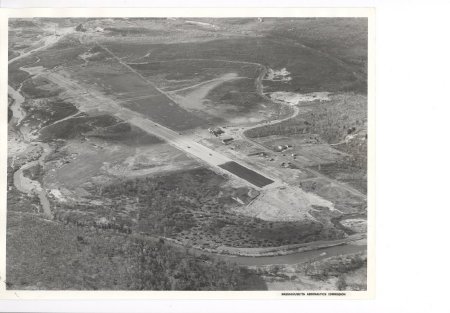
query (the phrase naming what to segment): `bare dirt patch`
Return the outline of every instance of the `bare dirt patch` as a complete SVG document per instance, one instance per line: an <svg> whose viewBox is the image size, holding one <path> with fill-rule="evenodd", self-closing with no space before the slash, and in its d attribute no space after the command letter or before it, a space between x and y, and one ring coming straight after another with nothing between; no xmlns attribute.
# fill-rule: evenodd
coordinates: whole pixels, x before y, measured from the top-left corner
<svg viewBox="0 0 450 313"><path fill-rule="evenodd" d="M242 78L238 77L236 73L229 73L217 78L213 79L209 81L200 83L198 84L173 91L170 92L174 94L177 101L179 103L186 109L190 111L198 111L207 109L207 105L204 105L204 100L210 91L218 86L223 83L227 81Z"/></svg>
<svg viewBox="0 0 450 313"><path fill-rule="evenodd" d="M275 101L282 101L290 105L298 105L303 102L324 101L329 101L330 99L328 96L330 92L316 92L304 94L295 93L291 92L272 92L269 97Z"/></svg>
<svg viewBox="0 0 450 313"><path fill-rule="evenodd" d="M282 188L264 190L258 197L247 206L236 208L235 212L244 215L258 218L269 221L294 221L309 220L313 219L309 212L314 206L319 206L326 207L333 211L334 207L332 203L314 194L305 192L299 188L293 187L280 187Z"/></svg>

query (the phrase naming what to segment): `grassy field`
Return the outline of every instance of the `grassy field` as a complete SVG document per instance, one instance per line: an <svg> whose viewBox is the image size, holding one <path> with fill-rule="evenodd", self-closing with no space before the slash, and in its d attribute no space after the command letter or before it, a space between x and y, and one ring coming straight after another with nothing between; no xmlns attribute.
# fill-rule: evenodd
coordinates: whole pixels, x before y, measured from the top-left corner
<svg viewBox="0 0 450 313"><path fill-rule="evenodd" d="M174 60L141 62L135 63L129 62L130 66L138 71L144 76L156 82L159 86L168 90L176 89L186 87L204 81L216 78L228 73L235 73L241 77L249 77L256 78L259 72L258 65L233 63L212 59L195 59L187 60L183 59L179 60L175 59Z"/></svg>
<svg viewBox="0 0 450 313"><path fill-rule="evenodd" d="M331 178L344 182L356 188L363 193L367 193L367 173L363 166L357 165L357 161L351 159L347 159L339 162L321 165L320 172Z"/></svg>
<svg viewBox="0 0 450 313"><path fill-rule="evenodd" d="M199 127L208 128L208 121L193 114L185 110L177 104L172 101L164 95L154 97L125 103L124 106L132 110L140 113L156 122L174 130L181 131Z"/></svg>
<svg viewBox="0 0 450 313"><path fill-rule="evenodd" d="M45 128L41 129L40 134L41 140L45 141L49 141L57 139L73 139L75 138L80 139L84 137L83 134L93 130L93 129L112 126L117 124L117 120L113 117L108 115L103 115L99 116L93 117L84 116L71 118L51 125Z"/></svg>
<svg viewBox="0 0 450 313"><path fill-rule="evenodd" d="M88 61L89 66L75 66L70 68L70 74L74 79L79 81L87 88L95 88L107 96L118 100L125 107L138 112L165 126L178 130L184 130L199 127L207 127L208 121L198 115L204 116L204 114L195 114L184 109L165 95L161 93L138 75L115 60L108 55L109 59L101 58ZM101 52L106 53L102 48L95 47L87 50L89 54Z"/></svg>
<svg viewBox="0 0 450 313"><path fill-rule="evenodd" d="M21 90L26 98L36 99L49 98L57 96L60 92L59 87L53 84L44 79L39 78L35 79L29 79L24 82Z"/></svg>
<svg viewBox="0 0 450 313"><path fill-rule="evenodd" d="M278 107L279 104L273 103L262 97L257 92L254 79L242 79L238 80L226 82L218 86L209 92L205 99L209 100L224 116L253 116L258 115L259 112L276 112L280 110Z"/></svg>
<svg viewBox="0 0 450 313"><path fill-rule="evenodd" d="M351 72L332 60L303 47L287 42L274 42L270 39L264 38L233 38L235 39L215 40L206 42L170 44L138 44L124 46L119 43L108 43L107 46L116 54L121 57L134 54L134 51L150 51L153 59L167 61L181 59L196 59L225 60L258 63L268 67L277 69L285 67L293 74L293 80L284 85L286 90L307 92L312 91L323 91L358 90L357 82ZM182 68L190 64L181 64Z"/></svg>
<svg viewBox="0 0 450 313"><path fill-rule="evenodd" d="M145 132L140 129L129 124L124 122L119 121L115 125L108 126L101 128L97 128L89 132L85 133L85 136L89 138L98 138L103 140L107 142L123 144L127 146L138 147L156 144L164 142L160 138L151 135Z"/></svg>
<svg viewBox="0 0 450 313"><path fill-rule="evenodd" d="M291 19L287 20L279 19L272 19L274 28L262 31L275 40L290 40L302 44L340 59L353 69L363 75L367 73L367 19L363 18L347 18L331 19L308 18L304 19Z"/></svg>
<svg viewBox="0 0 450 313"><path fill-rule="evenodd" d="M160 139L145 132L140 129L130 125L109 115L87 116L82 116L70 118L60 122L55 123L40 130L40 139L48 143L53 140L62 139L67 140L72 139L99 138L108 143L123 144L129 146L138 146L155 144L163 142Z"/></svg>

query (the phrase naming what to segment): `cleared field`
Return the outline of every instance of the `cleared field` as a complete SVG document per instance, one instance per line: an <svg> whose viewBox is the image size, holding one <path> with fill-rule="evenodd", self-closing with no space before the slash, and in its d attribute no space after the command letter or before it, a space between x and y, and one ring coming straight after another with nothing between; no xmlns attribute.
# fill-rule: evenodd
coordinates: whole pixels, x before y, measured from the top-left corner
<svg viewBox="0 0 450 313"><path fill-rule="evenodd" d="M246 206L239 207L234 210L238 214L261 219L266 221L287 222L305 221L311 219L311 212L320 207L330 215L335 215L334 204L329 201L314 194L305 192L297 187L283 186L279 188L273 188L262 190L257 198Z"/></svg>
<svg viewBox="0 0 450 313"><path fill-rule="evenodd" d="M173 60L160 60L148 62L128 63L132 68L136 70L145 77L151 79L161 88L168 91L188 87L192 85L214 79L230 73L235 73L241 77L246 77L257 78L259 71L259 66L256 64L248 64L237 61L232 61L212 59L175 59Z"/></svg>
<svg viewBox="0 0 450 313"><path fill-rule="evenodd" d="M320 166L320 168L314 167L322 173L327 176L336 180L344 182L362 192L367 194L367 175L366 171L353 162L345 159L340 162L329 164L324 164Z"/></svg>
<svg viewBox="0 0 450 313"><path fill-rule="evenodd" d="M257 122L270 118L272 111L276 111L277 104L271 103L256 93L255 80L247 77L240 77L235 73L228 73L220 77L171 92L172 98L185 109L205 119L210 123L214 125L245 125ZM228 87L223 89L224 85Z"/></svg>
<svg viewBox="0 0 450 313"><path fill-rule="evenodd" d="M305 145L298 144L297 136L285 137L285 138L277 136L261 137L257 142L275 151L276 147L279 145L290 145L292 147L282 152L273 152L277 155L282 155L284 154L290 158L288 159L298 165L305 166L316 166L322 164L332 164L345 158L345 154L333 148L326 144L303 144Z"/></svg>
<svg viewBox="0 0 450 313"><path fill-rule="evenodd" d="M306 19L301 18L288 20L280 19L266 19L265 28L261 31L274 40L279 40L284 41L288 40L299 43L316 50L323 54L342 61L347 67L363 76L367 73L367 19L363 18L311 19Z"/></svg>
<svg viewBox="0 0 450 313"><path fill-rule="evenodd" d="M204 101L207 111L222 117L230 124L239 125L247 125L275 118L278 113L282 110L281 105L270 101L258 93L257 80L252 78L240 79L227 81L217 86L206 95Z"/></svg>
<svg viewBox="0 0 450 313"><path fill-rule="evenodd" d="M152 86L151 86L136 74L130 71L114 61L103 61L98 60L94 61L90 61L88 66L71 68L70 71L72 76L81 82L88 83L92 86L94 86L106 94L110 95L122 100L147 96L157 96L161 94Z"/></svg>
<svg viewBox="0 0 450 313"><path fill-rule="evenodd" d="M355 77L352 71L343 66L337 61L289 40L281 40L275 41L271 38L230 38L199 42L191 42L171 44L160 44L138 43L125 45L111 42L104 44L119 57L133 55L134 51L151 51L152 60L157 61L200 59L237 61L261 64L274 69L287 68L292 74L292 80L282 84L274 83L274 88L268 84L269 92L276 87L276 91L299 91L306 92L325 91L360 90L360 83Z"/></svg>
<svg viewBox="0 0 450 313"><path fill-rule="evenodd" d="M233 161L232 161L220 165L218 166L244 179L254 185L261 188L274 182L274 181L263 176L258 173L239 164Z"/></svg>
<svg viewBox="0 0 450 313"><path fill-rule="evenodd" d="M108 52L100 47L92 47L88 50L88 46L82 51L88 51L90 54L97 53L105 54L105 57L92 59L85 64L78 65L67 68L66 75L70 75L71 79L80 82L85 88L85 92L94 89L115 100L124 107L139 113L160 124L175 130L179 131L191 129L199 127L207 127L208 123L215 122L219 122L218 118L209 116L203 112L190 112L181 106L159 90L150 82L131 69L111 57Z"/></svg>

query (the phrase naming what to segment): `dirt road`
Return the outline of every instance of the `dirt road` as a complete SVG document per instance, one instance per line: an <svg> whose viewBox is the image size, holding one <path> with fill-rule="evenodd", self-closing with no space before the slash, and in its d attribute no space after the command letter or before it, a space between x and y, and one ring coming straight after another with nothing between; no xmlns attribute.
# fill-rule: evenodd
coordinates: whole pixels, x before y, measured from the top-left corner
<svg viewBox="0 0 450 313"><path fill-rule="evenodd" d="M221 77L205 81L203 81L194 85L189 86L174 90L170 90L170 93L176 93L182 91L189 90L195 88L197 88L196 90L198 93L198 87L201 87L200 90L201 93L197 96L199 99L203 99L207 94L208 92L217 86L225 82L230 80L246 78L247 77L240 77L236 75L238 74L233 73L229 73L221 76Z"/></svg>

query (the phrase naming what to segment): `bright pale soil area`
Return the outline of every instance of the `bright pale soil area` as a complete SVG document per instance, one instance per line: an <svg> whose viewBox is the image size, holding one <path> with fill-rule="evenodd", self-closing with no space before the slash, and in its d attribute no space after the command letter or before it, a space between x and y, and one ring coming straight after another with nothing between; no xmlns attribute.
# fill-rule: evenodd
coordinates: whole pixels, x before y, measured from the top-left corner
<svg viewBox="0 0 450 313"><path fill-rule="evenodd" d="M327 101L331 99L327 96L331 93L327 92L317 92L305 94L302 94L290 92L272 92L271 94L270 92L270 97L275 101L282 101L291 105L297 105L302 103L300 102L310 102L318 100L319 101Z"/></svg>
<svg viewBox="0 0 450 313"><path fill-rule="evenodd" d="M250 114L237 114L229 109L234 105L231 100L227 105L218 105L207 99L209 93L219 86L227 82L234 81L240 82L238 81L252 79L248 77L240 77L235 73L227 73L217 78L187 87L176 90L170 92L171 96L185 109L189 111L210 115L219 119L223 119L225 124L240 125L244 125L250 123L255 123L260 122L267 118L270 112L261 111L255 111ZM263 103L259 104L263 109Z"/></svg>
<svg viewBox="0 0 450 313"><path fill-rule="evenodd" d="M183 106L185 108L192 111L199 110L197 111L208 109L204 102L205 98L211 90L223 83L231 80L238 79L242 79L235 73L229 73L223 75L220 77L204 82L180 89L169 92L176 95L176 98Z"/></svg>
<svg viewBox="0 0 450 313"><path fill-rule="evenodd" d="M247 206L235 208L237 213L269 221L298 221L312 218L309 213L313 206L323 206L333 211L334 207L332 203L314 194L305 192L299 188L287 187L279 187L281 188L264 190L257 199L253 201Z"/></svg>

